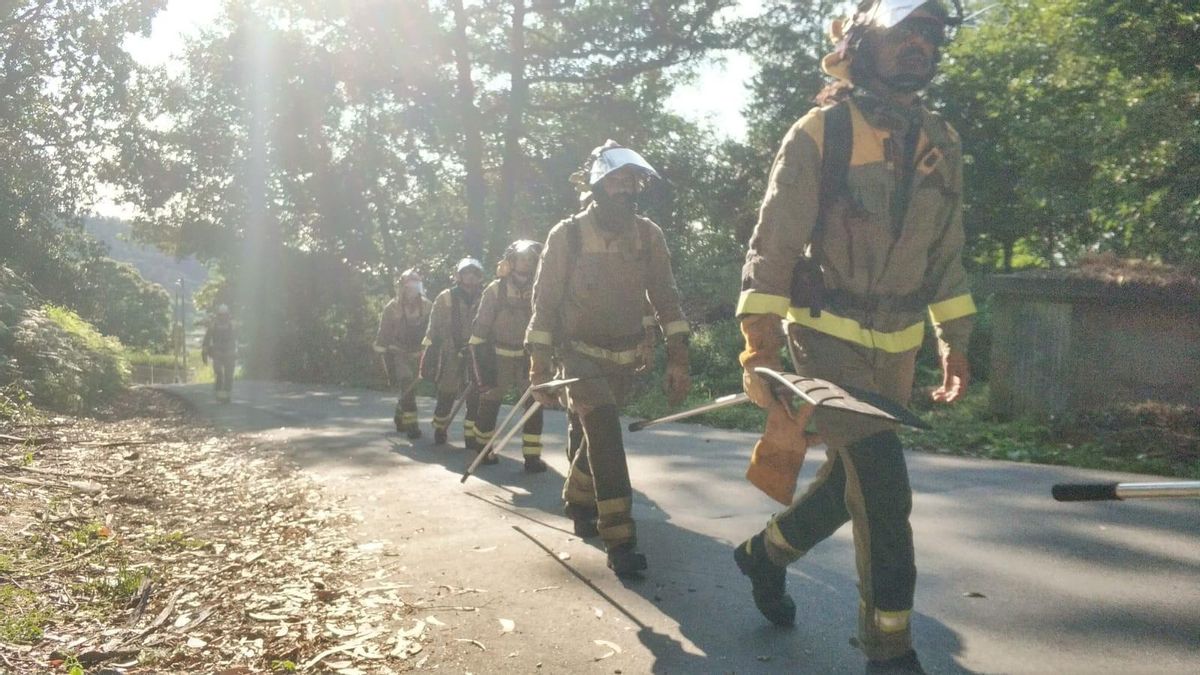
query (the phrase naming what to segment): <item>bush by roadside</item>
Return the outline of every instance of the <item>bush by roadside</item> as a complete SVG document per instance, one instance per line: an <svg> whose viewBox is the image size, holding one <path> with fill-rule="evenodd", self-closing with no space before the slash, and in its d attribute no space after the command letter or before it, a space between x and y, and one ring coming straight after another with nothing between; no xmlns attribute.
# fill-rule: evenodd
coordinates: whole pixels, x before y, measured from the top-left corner
<svg viewBox="0 0 1200 675"><path fill-rule="evenodd" d="M26 393L37 405L59 412L77 412L91 409L109 400L127 385L129 367L119 340L102 335L74 312L65 308L43 303L33 289L8 268L0 266L0 355L0 387L10 385Z"/></svg>

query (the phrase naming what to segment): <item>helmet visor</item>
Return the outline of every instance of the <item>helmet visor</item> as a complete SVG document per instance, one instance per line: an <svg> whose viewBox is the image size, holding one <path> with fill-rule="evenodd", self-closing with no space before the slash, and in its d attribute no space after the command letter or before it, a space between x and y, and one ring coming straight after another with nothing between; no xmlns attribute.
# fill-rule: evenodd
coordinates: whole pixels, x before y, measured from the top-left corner
<svg viewBox="0 0 1200 675"><path fill-rule="evenodd" d="M637 152L627 148L611 148L600 153L599 157L593 162L590 172L589 180L591 185L595 185L608 175L624 167L629 166L634 168L642 175L656 178L660 177L656 170Z"/></svg>

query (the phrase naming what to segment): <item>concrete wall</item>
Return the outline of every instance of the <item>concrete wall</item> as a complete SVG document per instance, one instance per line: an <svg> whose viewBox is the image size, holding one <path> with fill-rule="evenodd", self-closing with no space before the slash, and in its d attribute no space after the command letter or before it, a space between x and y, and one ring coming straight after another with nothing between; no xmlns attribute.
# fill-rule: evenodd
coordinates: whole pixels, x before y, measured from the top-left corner
<svg viewBox="0 0 1200 675"><path fill-rule="evenodd" d="M1200 406L1200 298L1180 301L1128 288L1073 284L1051 279L1032 279L1009 276L991 280L993 337L991 384L991 409L1003 418L1026 417L1040 418L1115 404L1151 400Z"/></svg>

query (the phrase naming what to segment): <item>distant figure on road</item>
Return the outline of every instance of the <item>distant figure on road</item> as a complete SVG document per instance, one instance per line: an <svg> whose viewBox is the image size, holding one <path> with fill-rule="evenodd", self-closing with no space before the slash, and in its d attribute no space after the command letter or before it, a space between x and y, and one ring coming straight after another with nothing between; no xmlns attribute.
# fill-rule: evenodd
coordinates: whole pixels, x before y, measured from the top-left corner
<svg viewBox="0 0 1200 675"><path fill-rule="evenodd" d="M382 355L389 384L399 395L394 414L396 432L406 432L409 439L416 440L422 437L418 421L415 391L423 341L431 315L432 303L425 297L422 277L416 269L409 269L401 274L395 283L395 297L387 303L382 312L377 335L373 345L374 350Z"/></svg>
<svg viewBox="0 0 1200 675"><path fill-rule="evenodd" d="M217 402L228 403L231 399L231 392L237 353L236 335L229 308L225 303L218 306L215 315L203 338L201 354L202 362L206 364L211 358L214 375L214 390Z"/></svg>
<svg viewBox="0 0 1200 675"><path fill-rule="evenodd" d="M946 122L923 106L917 94L931 82L952 18L939 0L864 0L848 23L835 22L831 33L840 44L822 61L824 71L838 80L818 96L818 105L792 126L776 156L744 265L742 292L737 310L745 340L743 384L753 401L767 410L781 406L765 381L751 370L757 366L780 368L780 350L787 341L798 373L878 393L905 404L911 396L916 354L924 336L924 313L930 314L939 340L943 382L932 398L946 404L962 398L968 383L967 347L975 310L962 263L962 163L959 136ZM773 624L792 625L796 607L785 591L786 567L850 520L853 525L860 593L859 642L868 659L867 673L923 673L912 647L910 621L916 575L910 517L912 494L900 441L892 424L817 408L815 422L829 449L828 459L805 494L734 551L736 564L752 581L755 605Z"/></svg>
<svg viewBox="0 0 1200 675"><path fill-rule="evenodd" d="M638 369L645 361L643 317L648 297L667 338L668 364L664 386L673 405L684 399L690 386L687 340L689 326L682 312L664 236L657 224L636 214L636 200L644 181L659 175L639 154L610 141L595 150L584 169L573 177L578 187L591 191L593 199L583 211L556 225L548 235L533 293L534 311L524 341L531 356L530 379L535 385L555 378L555 359L561 364L563 377L584 379L568 388L568 413L583 426L583 443L573 458L564 489L565 512L575 521L575 532L583 537L600 535L608 552L608 565L619 576L635 575L647 567L646 558L636 550L636 533L632 513L632 491L618 414ZM545 406L558 402L546 393L536 395Z"/></svg>
<svg viewBox="0 0 1200 675"><path fill-rule="evenodd" d="M477 439L482 447L492 439L504 394L518 388L522 394L529 386L529 358L524 348L524 337L532 312L532 285L539 263L542 244L529 240L518 240L508 246L498 266L497 279L484 289L473 325L470 345L475 376L480 390L479 414L476 421ZM522 431L522 451L526 473L540 473L548 470L542 455L543 414L539 408L527 421ZM485 458L484 463L494 463L495 459Z"/></svg>
<svg viewBox="0 0 1200 675"><path fill-rule="evenodd" d="M479 400L477 388L473 387L470 379L468 346L472 323L476 313L484 274L482 265L477 259L467 257L461 260L456 267L455 284L438 295L434 300L420 366L421 378L437 383L437 397L433 419L434 443L440 445L447 443L450 418L457 397L465 394L464 442L467 450L477 451L483 446L478 442L475 424Z"/></svg>

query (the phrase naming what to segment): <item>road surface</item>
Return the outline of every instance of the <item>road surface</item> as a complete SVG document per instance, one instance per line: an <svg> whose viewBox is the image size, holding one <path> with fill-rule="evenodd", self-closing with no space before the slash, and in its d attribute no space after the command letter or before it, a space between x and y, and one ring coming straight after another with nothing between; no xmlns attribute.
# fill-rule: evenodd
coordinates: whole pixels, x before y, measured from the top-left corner
<svg viewBox="0 0 1200 675"><path fill-rule="evenodd" d="M441 670L481 673L862 673L864 658L850 642L855 631L857 594L849 525L791 567L787 585L799 608L796 628L782 629L766 624L751 602L748 582L731 562L732 547L761 527L778 506L742 478L755 435L679 423L626 435L640 544L651 566L642 580L624 582L611 575L599 546L575 538L560 508L565 421L561 413L547 414L545 444L549 473L525 476L517 448L463 484L458 481L470 458L463 449L430 445L431 400L419 401L425 439L412 443L391 429L393 399L380 392L239 380L232 405L215 405L208 385L172 386L218 426L286 441L292 460L361 514L360 540L381 550L388 577L445 597L444 606L478 606L478 612L429 609L443 621ZM1183 500L1061 504L1050 499L1050 485L1066 481L1149 480L1154 477L909 453L918 574L913 624L916 649L930 673L1200 673L1200 501ZM804 467L801 490L824 460L823 451L812 449ZM502 633L500 619L512 620L515 630ZM456 423L450 441L461 441Z"/></svg>

